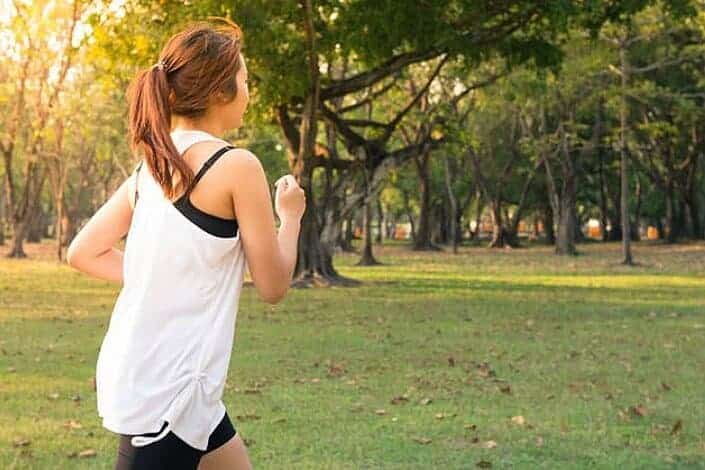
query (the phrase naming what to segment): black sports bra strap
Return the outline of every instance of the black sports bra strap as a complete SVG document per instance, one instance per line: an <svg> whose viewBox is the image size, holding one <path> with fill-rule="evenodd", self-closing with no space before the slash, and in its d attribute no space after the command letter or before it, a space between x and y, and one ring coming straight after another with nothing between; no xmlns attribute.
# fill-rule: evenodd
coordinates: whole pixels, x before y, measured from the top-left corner
<svg viewBox="0 0 705 470"><path fill-rule="evenodd" d="M231 145L226 145L214 153L201 167L195 176L192 182L188 192L190 192L197 183L209 168L227 151L235 148L237 148Z"/></svg>

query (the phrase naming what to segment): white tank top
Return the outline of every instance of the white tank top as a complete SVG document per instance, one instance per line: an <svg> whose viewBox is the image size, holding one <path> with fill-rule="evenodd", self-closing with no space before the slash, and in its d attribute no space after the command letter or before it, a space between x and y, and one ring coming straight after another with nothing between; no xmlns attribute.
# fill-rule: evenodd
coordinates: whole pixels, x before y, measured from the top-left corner
<svg viewBox="0 0 705 470"><path fill-rule="evenodd" d="M137 434L159 432L167 420L168 424L156 437L134 436L131 441L134 446L144 446L163 438L170 430L194 448L206 451L209 438L227 411L221 399L223 393L233 345L237 311L246 263L238 230L235 237L222 238L205 231L177 209L150 175L147 165L143 164L137 178L138 195L125 245L123 265L124 282L115 304L98 356L96 370L97 408L104 427L116 433ZM209 140L230 144L206 132L176 129L170 134L180 154L194 143Z"/></svg>

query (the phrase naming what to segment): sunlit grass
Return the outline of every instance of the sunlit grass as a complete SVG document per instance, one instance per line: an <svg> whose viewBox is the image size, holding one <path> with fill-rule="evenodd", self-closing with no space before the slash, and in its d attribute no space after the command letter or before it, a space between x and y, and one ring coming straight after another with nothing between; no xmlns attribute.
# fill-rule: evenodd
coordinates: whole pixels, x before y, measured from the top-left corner
<svg viewBox="0 0 705 470"><path fill-rule="evenodd" d="M294 290L275 307L260 302L251 286L244 290L237 322L235 344L224 401L235 426L247 440L255 468L355 469L360 468L474 468L482 460L497 468L705 468L705 295L705 244L668 246L636 244L637 267L621 266L619 245L583 244L579 257L559 258L543 245L503 252L462 246L460 254L412 252L397 243L374 248L382 266L357 268L357 254L338 254L335 263L341 273L364 281L360 287ZM0 468L112 468L118 437L101 427L97 414L92 381L97 354L119 287L87 277L51 259L49 244L28 246L32 260L0 260ZM97 455L83 458L74 455L91 448Z"/></svg>

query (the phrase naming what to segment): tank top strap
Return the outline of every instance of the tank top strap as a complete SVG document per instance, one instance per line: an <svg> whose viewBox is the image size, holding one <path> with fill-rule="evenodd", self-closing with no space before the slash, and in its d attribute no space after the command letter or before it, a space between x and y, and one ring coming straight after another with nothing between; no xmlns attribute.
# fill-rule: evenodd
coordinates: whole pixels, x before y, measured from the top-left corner
<svg viewBox="0 0 705 470"><path fill-rule="evenodd" d="M206 160L206 161L200 168L194 178L190 186L187 191L187 193L191 191L206 172L223 154L229 150L237 148L235 146L228 144L218 150Z"/></svg>

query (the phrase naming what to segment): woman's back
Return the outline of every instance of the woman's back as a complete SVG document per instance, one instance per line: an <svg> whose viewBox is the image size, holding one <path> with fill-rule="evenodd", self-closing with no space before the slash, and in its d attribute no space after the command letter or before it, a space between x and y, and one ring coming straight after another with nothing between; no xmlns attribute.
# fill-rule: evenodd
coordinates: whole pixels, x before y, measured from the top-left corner
<svg viewBox="0 0 705 470"><path fill-rule="evenodd" d="M144 164L136 176L137 192L132 221L125 245L124 262L124 285L118 297L98 359L96 378L99 414L105 427L117 433L136 434L159 431L164 420L170 423L158 437L135 437L132 445L144 445L163 437L170 430L195 448L205 449L210 434L226 413L221 399L232 350L238 303L245 267L245 258L236 220L223 217L225 208L217 204L217 161L224 155L222 150L212 154L200 166L190 200L185 197L170 202ZM233 148L228 143L202 131L174 131L171 138L181 154L197 142L201 148L212 143L219 149ZM233 231L233 236L216 235L216 230Z"/></svg>

